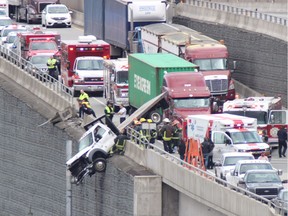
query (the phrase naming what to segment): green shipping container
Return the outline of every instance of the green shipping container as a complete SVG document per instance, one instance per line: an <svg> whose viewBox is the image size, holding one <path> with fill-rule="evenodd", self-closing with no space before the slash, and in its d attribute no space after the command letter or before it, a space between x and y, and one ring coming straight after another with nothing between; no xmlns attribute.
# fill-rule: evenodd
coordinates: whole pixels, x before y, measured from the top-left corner
<svg viewBox="0 0 288 216"><path fill-rule="evenodd" d="M147 54L137 53L135 54L131 54L128 56L129 70L129 100L130 106L137 109L145 103L155 97L161 93L163 81L163 77L165 73L176 72L193 72L197 71L197 66L175 55L166 53L159 53Z"/></svg>

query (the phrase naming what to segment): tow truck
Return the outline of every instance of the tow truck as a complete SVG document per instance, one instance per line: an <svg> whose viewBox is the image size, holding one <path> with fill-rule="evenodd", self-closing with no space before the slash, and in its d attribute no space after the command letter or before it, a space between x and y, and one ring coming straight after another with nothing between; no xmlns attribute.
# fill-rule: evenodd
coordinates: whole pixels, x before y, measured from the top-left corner
<svg viewBox="0 0 288 216"><path fill-rule="evenodd" d="M129 107L128 98L128 59L126 58L119 58L117 59L105 60L103 66L104 64L104 97L105 97L107 101L112 101L114 105L114 109L116 113L119 108L120 104L122 104L127 107L128 105Z"/></svg>
<svg viewBox="0 0 288 216"><path fill-rule="evenodd" d="M261 136L265 134L269 137L267 143L272 147L277 146L278 142L277 131L283 126L288 126L288 114L287 110L282 109L282 101L281 97L247 97L249 98L237 99L232 101L228 101L224 103L223 112L226 113L255 118L257 119L257 124L258 132Z"/></svg>
<svg viewBox="0 0 288 216"><path fill-rule="evenodd" d="M110 59L110 45L103 40L99 40L94 36L88 35L90 36L79 36L78 40L63 40L61 43L61 49L62 53L61 60L61 75L62 83L68 87L73 87L74 93L78 92L82 89L87 92L103 92L103 59Z"/></svg>

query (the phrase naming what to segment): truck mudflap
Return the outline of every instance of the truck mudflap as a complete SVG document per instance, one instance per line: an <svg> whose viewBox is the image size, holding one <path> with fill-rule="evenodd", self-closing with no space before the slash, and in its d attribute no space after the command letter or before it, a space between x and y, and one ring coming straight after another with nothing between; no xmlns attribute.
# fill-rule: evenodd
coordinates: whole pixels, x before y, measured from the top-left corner
<svg viewBox="0 0 288 216"><path fill-rule="evenodd" d="M168 108L168 105L166 101L165 102L165 97L167 93L168 92L163 92L163 93L152 99L148 101L144 104L131 115L123 122L118 126L118 130L121 131L127 127L128 125L132 123L135 118L137 118L137 119L145 114L151 110L156 104L161 103L165 108L166 104Z"/></svg>

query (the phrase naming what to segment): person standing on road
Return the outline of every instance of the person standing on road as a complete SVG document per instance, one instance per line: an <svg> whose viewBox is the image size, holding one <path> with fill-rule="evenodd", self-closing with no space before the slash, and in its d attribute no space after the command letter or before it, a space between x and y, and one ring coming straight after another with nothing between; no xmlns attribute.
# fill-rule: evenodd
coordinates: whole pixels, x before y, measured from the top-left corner
<svg viewBox="0 0 288 216"><path fill-rule="evenodd" d="M121 105L120 103L120 109L117 113L117 115L121 116L120 117L120 124L126 120L127 110L122 103Z"/></svg>
<svg viewBox="0 0 288 216"><path fill-rule="evenodd" d="M279 129L277 133L278 139L278 148L279 158L284 157L286 157L287 143L287 132L285 126L282 126L280 130ZM282 152L282 148L283 146L283 150Z"/></svg>
<svg viewBox="0 0 288 216"><path fill-rule="evenodd" d="M108 101L106 106L104 110L105 116L105 121L107 126L111 128L112 128L111 125L113 118L114 114L113 103L110 101Z"/></svg>
<svg viewBox="0 0 288 216"><path fill-rule="evenodd" d="M208 169L209 155L211 149L210 145L209 138L205 137L203 142L201 143L203 158L204 156L205 165L206 169Z"/></svg>
<svg viewBox="0 0 288 216"><path fill-rule="evenodd" d="M80 91L80 94L78 98L79 110L79 116L80 118L83 117L83 111L84 113L82 103L84 100L85 99L87 99L87 102L89 102L89 95L85 92L84 91L82 88Z"/></svg>
<svg viewBox="0 0 288 216"><path fill-rule="evenodd" d="M163 121L164 125L161 129L160 131L160 135L162 136L163 141L164 149L166 152L173 153L172 145L171 141L172 141L173 128L170 124L170 120L167 118L166 117Z"/></svg>
<svg viewBox="0 0 288 216"><path fill-rule="evenodd" d="M47 62L48 69L49 75L56 79L57 81L58 79L58 77L56 73L57 65L57 60L53 57L55 56L51 55Z"/></svg>

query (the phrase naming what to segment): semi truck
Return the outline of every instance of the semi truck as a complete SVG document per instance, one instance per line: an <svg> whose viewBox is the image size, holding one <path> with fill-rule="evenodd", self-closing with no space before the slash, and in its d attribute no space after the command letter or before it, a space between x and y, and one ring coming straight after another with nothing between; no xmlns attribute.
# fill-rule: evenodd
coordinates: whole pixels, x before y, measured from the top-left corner
<svg viewBox="0 0 288 216"><path fill-rule="evenodd" d="M107 102L110 101L114 104L114 111L116 112L119 110L120 104L125 105L123 106L128 107L128 90L129 92L128 85L128 58L119 58L117 59L112 59L104 60L104 97L105 97Z"/></svg>
<svg viewBox="0 0 288 216"><path fill-rule="evenodd" d="M60 4L60 0L7 0L9 11L9 16L11 17L15 17L16 21L18 22L22 21L26 21L28 24L37 22L37 23L41 22L41 14L46 5L51 4Z"/></svg>
<svg viewBox="0 0 288 216"><path fill-rule="evenodd" d="M138 36L141 49L139 50L145 53L171 53L187 60L199 66L199 70L203 73L206 83L209 88L212 95L218 103L218 112L222 112L223 104L226 101L235 99L235 92L234 83L231 77L231 70L229 70L227 66L228 56L228 51L226 46L221 42L204 35L201 33L194 30L178 24L157 23L144 26L138 29Z"/></svg>
<svg viewBox="0 0 288 216"><path fill-rule="evenodd" d="M110 59L110 45L106 42L102 40L98 40L95 36L90 35L88 36L79 36L78 40L61 40L61 49L62 53L61 60L61 82L68 87L72 88L75 95L82 89L87 92L98 92L103 93L103 59Z"/></svg>
<svg viewBox="0 0 288 216"><path fill-rule="evenodd" d="M223 112L227 113L255 118L257 119L258 132L264 139L266 135L267 143L272 147L278 146L278 138L277 133L280 128L284 125L288 129L288 111L283 109L282 108L282 101L281 97L266 97L252 97L237 99L230 101L225 102L223 108Z"/></svg>
<svg viewBox="0 0 288 216"><path fill-rule="evenodd" d="M213 155L214 161L221 160L222 153L229 152L247 152L252 154L256 159L260 156L263 151L269 159L271 157L271 153L270 148L268 144L263 142L260 136L257 131L257 119L243 116L221 113L222 114L200 115L189 115L187 118L187 131L183 129L183 135L184 139L191 139L198 140L200 144L203 142L205 137L210 139L214 142L215 146L213 150ZM185 155L188 157L188 154Z"/></svg>
<svg viewBox="0 0 288 216"><path fill-rule="evenodd" d="M166 22L166 9L167 5L165 0L139 0L135 1L131 0L84 0L84 33L87 35L91 34L96 36L96 37L106 41L111 45L111 55L113 58L120 57L126 57L128 52L133 52L133 39L135 27L142 26L153 23ZM137 40L134 46L137 47Z"/></svg>
<svg viewBox="0 0 288 216"><path fill-rule="evenodd" d="M160 123L163 117L180 120L180 122L189 115L202 113L211 113L211 109L210 92L205 83L203 75L197 71L197 66L183 59L172 54L164 54L160 53L152 54L145 54L137 53L128 55L129 72L128 74L129 80L129 104L131 112L135 111L148 101L164 92L167 92L162 102L157 103L155 106L149 108L144 117L149 118L156 123Z"/></svg>

